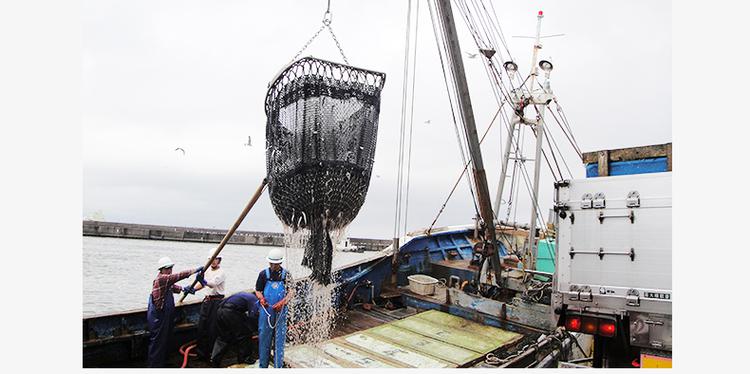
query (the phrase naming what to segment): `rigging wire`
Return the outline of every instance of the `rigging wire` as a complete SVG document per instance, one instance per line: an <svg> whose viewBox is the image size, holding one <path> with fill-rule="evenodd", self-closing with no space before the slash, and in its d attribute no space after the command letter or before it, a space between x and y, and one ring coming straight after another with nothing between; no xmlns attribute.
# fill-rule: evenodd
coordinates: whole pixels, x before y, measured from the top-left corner
<svg viewBox="0 0 750 374"><path fill-rule="evenodd" d="M548 107L548 109L563 133L571 145L578 155L581 160L583 160L583 156L574 139L571 138L572 134L569 137L568 133L563 126L560 121L552 110L552 109Z"/></svg>
<svg viewBox="0 0 750 374"><path fill-rule="evenodd" d="M485 20L481 13L477 4L476 0L471 0L471 4L474 10L478 16L479 24L485 35L489 43L493 50L497 49L496 48L497 42L491 32L487 24L487 20ZM467 8L468 11L468 5Z"/></svg>
<svg viewBox="0 0 750 374"><path fill-rule="evenodd" d="M500 38L500 40L508 55L508 57L512 62L513 58L505 40L504 34L502 33L502 29L500 26L500 22L496 12L492 1L490 1L490 6L492 10L495 20L494 22L490 22L493 27L498 34ZM484 6L484 3L482 3L484 10L489 14Z"/></svg>
<svg viewBox="0 0 750 374"><path fill-rule="evenodd" d="M404 133L405 135L407 95L408 85L408 66L410 39L411 21L411 0L409 0L408 5L404 54L404 70L403 81L402 104L398 155L396 193L396 204L394 224L394 238L400 238L399 230L401 221L401 200L403 177Z"/></svg>
<svg viewBox="0 0 750 374"><path fill-rule="evenodd" d="M570 135L570 139L571 143L583 161L583 156L577 141L566 117L563 109L560 105L555 98L554 100L556 104L557 110L560 115L560 119L562 120L562 125L566 126L563 130L566 136ZM553 112L553 116L557 121L557 115L556 117ZM557 123L560 124L560 121ZM567 132L564 130L567 129Z"/></svg>
<svg viewBox="0 0 750 374"><path fill-rule="evenodd" d="M437 32L436 25L442 23L439 16L434 14L438 11L433 12L432 5L428 0L428 8L430 12L431 21L440 60L448 97L454 127L458 140L459 150L464 164L467 163L462 139L459 131L453 102L452 93L449 86L449 79L445 67L446 63L443 57L443 50L440 46L446 47L446 41L441 39L440 34ZM476 197L473 190L473 186L471 176L467 173L466 180L469 188L476 213L479 214L479 210L477 204ZM452 82L452 86L455 88L455 82Z"/></svg>
<svg viewBox="0 0 750 374"><path fill-rule="evenodd" d="M431 224L426 232L427 232L428 236L437 221L444 210L457 187L472 161L470 160L469 162L465 162L464 168L454 184L448 196ZM492 127L495 121L502 109L502 105L500 105L496 113L479 141L480 147L489 131Z"/></svg>
<svg viewBox="0 0 750 374"><path fill-rule="evenodd" d="M553 156L554 156L554 150L551 149L553 145L557 151L561 156L560 158L564 166L567 171L570 178L572 179L573 175L565 159L565 157L562 157L563 154L558 145L556 139L555 141L555 137L550 135L548 139L548 143ZM565 179L562 177L562 173L560 173L561 179L559 180ZM548 132L546 130L545 135L546 136ZM547 128L551 130L551 129L552 128L548 127ZM559 170L559 165L558 168Z"/></svg>
<svg viewBox="0 0 750 374"><path fill-rule="evenodd" d="M531 179L522 156L523 152L524 134L523 124L519 124L517 129L512 131L508 117L502 109L502 104L510 101L510 87L506 87L503 82L502 76L504 69L498 69L497 64L492 63L493 58L501 59L501 55L496 47L499 39L508 56L512 60L511 54L499 24L499 19L491 1L490 6L494 15L494 21L483 1L472 0L471 5L465 0L458 0L458 8L476 45L481 49L491 49L497 52L483 63L486 72L492 81L491 88L496 100L500 105L499 110L501 121L505 122L509 136L513 137L511 144L512 150L515 155L513 169L507 215L506 219L510 217L511 207L516 217L518 205L515 201L519 186L523 183L531 197L534 212L540 220L540 231L547 233L547 226L538 203L534 198L531 186ZM453 91L449 85L445 67L446 63L443 58L441 44L445 47L446 41L438 36L432 5L428 2L432 24L447 90L457 138L459 139L459 148L465 167L428 231L433 227L469 166L472 160L467 161L461 142L462 138L457 123L453 103L456 82L452 81ZM552 164L554 163L561 180L563 174L555 153L555 149L560 152L558 144L550 140L551 134L545 133L543 137L547 139L550 156L543 148L541 152L553 177L558 179ZM509 84L515 79L521 82L518 89L523 89L530 76L524 77L518 72L512 75L505 71L509 78ZM576 142L572 137L572 131L569 136L559 119L553 113L553 117L577 152ZM467 179L477 212L476 202L471 182L471 176L467 175ZM561 119L564 114L558 104L558 109ZM563 159L566 169L570 174L570 169ZM452 65L448 61L447 65L452 69ZM438 16L438 23L443 21ZM519 132L516 137L512 132ZM540 118L539 110L535 107ZM484 12L480 11L480 5Z"/></svg>
<svg viewBox="0 0 750 374"><path fill-rule="evenodd" d="M532 189L531 184L531 179L525 167L525 164L522 160L522 165L519 167L524 184L530 196L534 210L536 213L539 220L543 225L539 230L547 234L546 223L540 209L538 202L534 198ZM518 158L521 158L522 152L523 151L519 152L523 143L522 141L519 146L518 138L514 138L515 142L510 143L515 146L516 163ZM510 128L507 128L507 129L510 134ZM505 124L509 125L510 121ZM523 137L523 131L522 134ZM517 209L517 203L516 206Z"/></svg>
<svg viewBox="0 0 750 374"><path fill-rule="evenodd" d="M411 160L413 139L413 125L414 109L415 89L416 67L418 42L419 10L419 0L416 4L415 21L415 28L414 32L415 36L414 41L414 48L412 60L412 74L410 116L409 123L409 143L407 163L405 199L404 218L404 233L408 232L407 231L408 215L410 182Z"/></svg>
<svg viewBox="0 0 750 374"><path fill-rule="evenodd" d="M474 9L480 16L478 17L479 23L475 20L471 10L464 0L458 2L460 3L459 9L465 20L475 42L479 47L497 45L497 41L493 39L492 34L487 25L491 24L500 37L510 57L510 54L501 31L495 26L495 22L492 22L486 7L483 2L481 3L482 7L488 15L488 20L481 16L483 13L478 9L480 5L477 5L476 0L473 0L472 5ZM549 135L545 133L544 136L549 144L548 146L552 157L552 161L554 162L561 179L563 174L556 157L554 153L553 143L549 140ZM549 156L543 147L541 151L553 177L558 179ZM503 88L502 80L493 74L489 74L490 77L503 93L507 92ZM529 187L529 181L528 172L524 166L523 171L524 181L530 194L532 189ZM533 204L537 207L534 209L539 216L540 222L544 223L538 204ZM485 35L489 42L484 41L479 31L479 26L476 25L479 24L483 30ZM489 61L487 70L491 71L498 69ZM523 81L520 86L522 88L530 76L527 76ZM516 171L516 166L518 163L517 157L514 163L514 174ZM493 5L491 5L497 21L497 16ZM518 153L518 147L516 143L516 156L519 156ZM534 106L540 118L539 109ZM559 150L559 146L554 143L555 147ZM512 136L509 128L508 130L509 136ZM517 75L520 80L520 73ZM565 163L566 168L570 171ZM512 188L510 193L513 193ZM517 203L515 208L517 209Z"/></svg>
<svg viewBox="0 0 750 374"><path fill-rule="evenodd" d="M514 192L516 197L518 196L520 187L520 168L525 167L525 165L522 160L519 164L518 157L523 154L523 146L525 143L525 133L519 126L517 131L521 142L521 146L520 150L516 148L516 158L514 162L514 178L518 178L516 184L516 188ZM513 213L514 217L513 222L516 223L518 219L518 204L516 203L513 207ZM510 211L510 205L509 208Z"/></svg>

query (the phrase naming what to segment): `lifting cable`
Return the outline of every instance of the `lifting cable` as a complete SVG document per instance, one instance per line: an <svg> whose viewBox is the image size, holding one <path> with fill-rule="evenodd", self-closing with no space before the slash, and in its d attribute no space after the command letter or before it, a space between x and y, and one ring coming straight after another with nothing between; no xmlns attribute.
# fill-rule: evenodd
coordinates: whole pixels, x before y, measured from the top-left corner
<svg viewBox="0 0 750 374"><path fill-rule="evenodd" d="M338 40L331 26L332 20L332 14L330 8L330 0L328 0L326 12L325 12L322 20L322 24L318 30L314 34L304 45L291 60L290 63L296 60L309 46L318 36L324 29L328 29L328 30L340 53L346 65L350 65Z"/></svg>

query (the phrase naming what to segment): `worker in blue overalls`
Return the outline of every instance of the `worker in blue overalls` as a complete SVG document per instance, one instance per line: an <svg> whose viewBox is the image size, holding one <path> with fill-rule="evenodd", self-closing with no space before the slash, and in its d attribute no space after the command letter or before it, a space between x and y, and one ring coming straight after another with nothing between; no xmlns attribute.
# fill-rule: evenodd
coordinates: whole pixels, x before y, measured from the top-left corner
<svg viewBox="0 0 750 374"><path fill-rule="evenodd" d="M273 366L280 369L283 365L284 346L286 338L286 331L287 303L293 296L292 280L291 274L281 267L284 257L284 252L279 248L274 248L269 253L267 257L270 266L260 272L256 284L255 292L261 306L258 319L259 329L259 368L267 368L269 364L272 343L274 347L274 359Z"/></svg>

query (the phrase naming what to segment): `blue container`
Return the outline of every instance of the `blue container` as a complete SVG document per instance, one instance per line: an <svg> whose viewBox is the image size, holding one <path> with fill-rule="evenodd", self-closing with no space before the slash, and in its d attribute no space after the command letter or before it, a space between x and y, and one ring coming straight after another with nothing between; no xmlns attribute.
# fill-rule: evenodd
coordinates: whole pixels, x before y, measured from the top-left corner
<svg viewBox="0 0 750 374"><path fill-rule="evenodd" d="M411 264L407 263L403 263L398 267L397 274L397 286L407 286L409 282L407 277L412 274L414 269Z"/></svg>

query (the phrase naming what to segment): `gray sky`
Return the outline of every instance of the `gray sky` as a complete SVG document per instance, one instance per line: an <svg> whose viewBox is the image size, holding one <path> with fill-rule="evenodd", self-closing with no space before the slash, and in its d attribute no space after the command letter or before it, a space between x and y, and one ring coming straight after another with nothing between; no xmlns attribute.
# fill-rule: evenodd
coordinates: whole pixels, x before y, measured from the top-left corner
<svg viewBox="0 0 750 374"><path fill-rule="evenodd" d="M263 102L269 80L292 58L319 27L327 1L135 1L86 0L83 5L83 216L125 222L229 228L265 175ZM565 37L546 39L540 56L553 58L552 87L566 113L583 151L671 142L671 3L667 1L591 1L493 1L509 46L522 73L527 75L532 41L510 36L534 34L537 10L544 10L542 34L566 33ZM333 27L351 64L388 74L381 107L375 166L366 202L348 231L351 236L389 238L393 233L398 137L400 123L406 1L332 1ZM462 168L426 2L420 4L413 141L408 230L429 226ZM483 133L497 108L479 58L464 59L479 132ZM465 183L461 184L437 225L470 223L475 212ZM266 194L243 223L240 229L280 231L281 227ZM496 124L482 147L492 197L497 187L500 161L500 132ZM341 62L334 44L323 32L304 54ZM556 138L575 177L584 177L583 167L558 130ZM542 170L541 203L544 210L552 205L552 179L546 166ZM477 52L462 20L457 19L463 51ZM528 221L528 205L519 205L518 221ZM252 147L243 145L251 135ZM183 147L185 156L173 149Z"/></svg>

